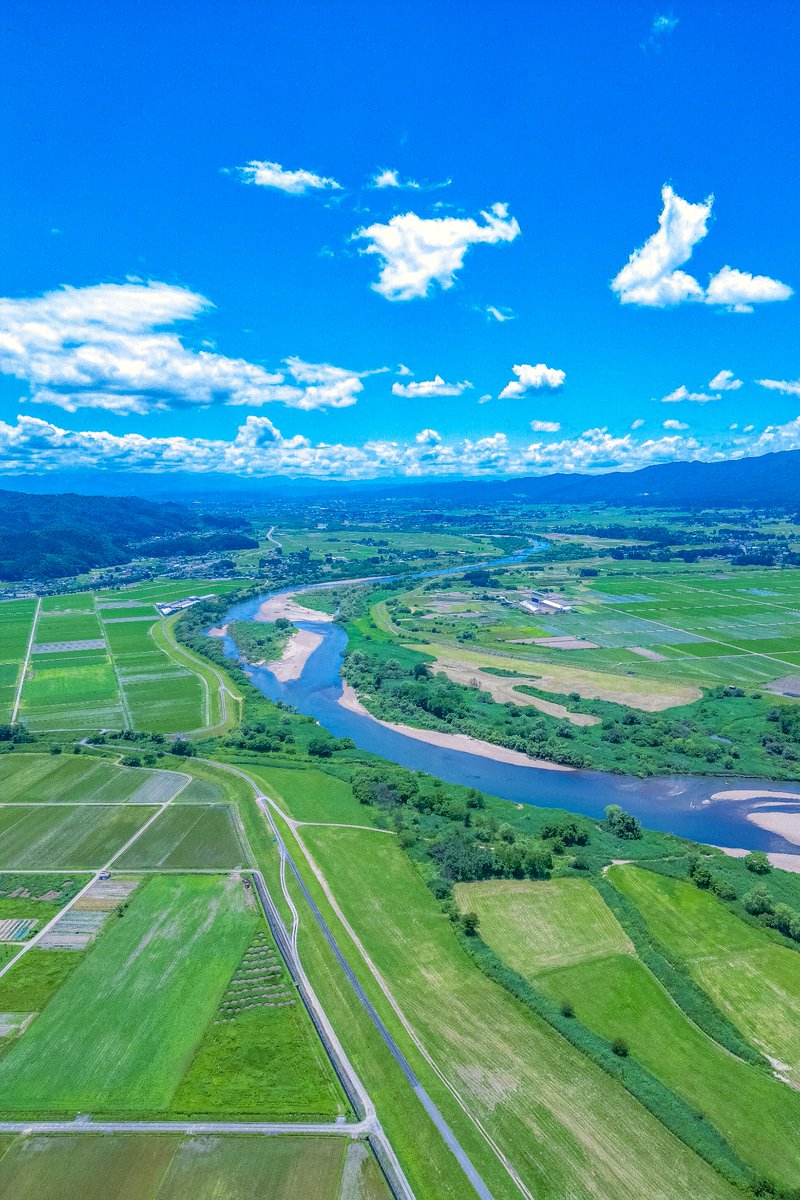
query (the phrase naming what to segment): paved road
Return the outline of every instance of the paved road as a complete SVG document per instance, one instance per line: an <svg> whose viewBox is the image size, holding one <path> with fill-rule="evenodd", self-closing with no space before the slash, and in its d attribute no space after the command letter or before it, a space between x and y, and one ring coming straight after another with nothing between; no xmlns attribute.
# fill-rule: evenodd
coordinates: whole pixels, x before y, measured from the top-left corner
<svg viewBox="0 0 800 1200"><path fill-rule="evenodd" d="M257 801L271 827L279 849L283 866L288 865L300 889L302 894L334 955L341 966L352 989L423 1106L462 1169L477 1195L483 1200L493 1200L493 1195L433 1100L427 1092L367 995L339 947L327 923L299 873L270 809L268 800L254 779L241 770L228 764L214 763L247 779L254 790ZM296 915L296 911L284 884L284 896ZM296 920L294 938L296 944Z"/></svg>

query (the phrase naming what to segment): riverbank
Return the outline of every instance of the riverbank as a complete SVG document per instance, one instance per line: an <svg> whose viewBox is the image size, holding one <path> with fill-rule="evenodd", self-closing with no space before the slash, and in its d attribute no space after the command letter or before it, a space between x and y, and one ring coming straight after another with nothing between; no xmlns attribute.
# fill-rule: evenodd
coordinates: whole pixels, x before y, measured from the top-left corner
<svg viewBox="0 0 800 1200"><path fill-rule="evenodd" d="M496 762L536 768L551 771L572 773L573 768L543 760L531 758L523 753L463 734L455 734L419 728L400 723L394 723L378 719L362 704L352 686L343 681L343 690L338 702L340 706L351 712L368 717L382 727L410 738L445 749L450 749L491 759Z"/></svg>
<svg viewBox="0 0 800 1200"><path fill-rule="evenodd" d="M789 792L772 790L766 785L764 789L728 789L715 792L709 797L710 801L728 800L733 801L746 801L768 799L800 801L800 792Z"/></svg>
<svg viewBox="0 0 800 1200"><path fill-rule="evenodd" d="M322 634L307 630L298 630L288 641L280 658L271 662L264 664L280 683L299 679L308 659L321 643L323 639Z"/></svg>
<svg viewBox="0 0 800 1200"><path fill-rule="evenodd" d="M760 828L779 835L788 842L800 846L800 812L765 811L760 809L747 814L747 819Z"/></svg>

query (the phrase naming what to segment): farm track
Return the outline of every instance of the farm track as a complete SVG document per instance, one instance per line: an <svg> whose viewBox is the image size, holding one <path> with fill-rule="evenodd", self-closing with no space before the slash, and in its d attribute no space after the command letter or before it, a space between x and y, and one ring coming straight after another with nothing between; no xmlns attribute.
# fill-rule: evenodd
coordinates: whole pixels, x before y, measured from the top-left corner
<svg viewBox="0 0 800 1200"><path fill-rule="evenodd" d="M349 984L425 1110L461 1167L476 1194L483 1200L493 1200L492 1194L441 1112L424 1087L372 1003L340 948L324 917L301 876L274 818L272 809L286 822L339 919L418 1050L463 1111L476 1126L526 1200L534 1200L531 1193L488 1133L470 1112L462 1098L436 1064L406 1018L357 936L339 908L327 882L299 836L297 828L303 822L295 822L263 791L255 780L240 769L229 764L214 763L246 780L254 790L256 801L270 825L281 855L281 881L284 898L293 916L292 944L296 948L300 918L286 883L285 874L287 864L307 904L324 937L344 972Z"/></svg>
<svg viewBox="0 0 800 1200"><path fill-rule="evenodd" d="M41 607L41 598L37 598L37 603L33 618L24 661L19 676L10 722L13 726L16 721L21 701L23 688L29 667L32 650Z"/></svg>
<svg viewBox="0 0 800 1200"><path fill-rule="evenodd" d="M50 1121L0 1122L0 1133L46 1134L51 1133L148 1133L231 1134L292 1135L335 1135L353 1138L368 1136L374 1132L372 1122L367 1119L357 1123L338 1122L297 1124L264 1122L184 1121L96 1121L88 1117L82 1116L69 1121Z"/></svg>
<svg viewBox="0 0 800 1200"><path fill-rule="evenodd" d="M172 625L168 624L170 617L157 624L167 646L167 652L173 661L185 668L188 664L191 671L202 680L205 692L206 716L206 726L172 736L211 736L225 732L232 722L228 707L228 699L240 705L242 701L242 697L231 691L223 676L211 662L206 662L195 657L189 650L178 643L174 636ZM220 721L211 726L209 685L204 671L211 673L217 681L220 710ZM198 665L202 666L203 671L195 669Z"/></svg>

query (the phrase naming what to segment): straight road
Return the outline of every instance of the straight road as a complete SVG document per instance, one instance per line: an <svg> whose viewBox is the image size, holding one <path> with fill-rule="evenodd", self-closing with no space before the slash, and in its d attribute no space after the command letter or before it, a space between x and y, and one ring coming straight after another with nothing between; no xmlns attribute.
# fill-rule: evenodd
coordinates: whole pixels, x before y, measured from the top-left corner
<svg viewBox="0 0 800 1200"><path fill-rule="evenodd" d="M285 882L285 869L288 865L314 918L341 967L353 991L408 1081L417 1097L461 1167L476 1194L483 1200L493 1200L493 1195L433 1100L418 1078L369 998L339 947L325 919L299 873L270 809L271 799L264 794L255 780L237 767L216 762L214 766L223 768L244 778L254 790L256 800L270 825L281 857L281 878L284 897L293 915L292 943L296 946L299 917Z"/></svg>

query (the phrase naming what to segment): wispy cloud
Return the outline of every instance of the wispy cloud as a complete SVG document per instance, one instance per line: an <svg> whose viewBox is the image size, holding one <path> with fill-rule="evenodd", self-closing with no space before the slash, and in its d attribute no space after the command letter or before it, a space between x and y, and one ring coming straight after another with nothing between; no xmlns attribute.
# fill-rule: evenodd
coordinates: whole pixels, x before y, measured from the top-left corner
<svg viewBox="0 0 800 1200"><path fill-rule="evenodd" d="M561 427L560 422L548 421L535 419L530 422L530 427L533 432L556 433L560 431Z"/></svg>
<svg viewBox="0 0 800 1200"><path fill-rule="evenodd" d="M447 179L439 182L419 181L408 178L402 178L397 169L383 168L375 172L370 181L370 187L381 190L388 189L423 191L437 190L450 186L452 179Z"/></svg>
<svg viewBox="0 0 800 1200"><path fill-rule="evenodd" d="M610 283L622 303L648 307L664 308L690 301L722 307L735 312L752 312L754 304L786 300L792 295L792 289L783 283L765 276L754 276L726 266L712 276L706 289L691 275L680 269L689 260L696 245L706 237L714 199L712 195L700 203L690 203L678 196L669 185L664 185L662 192L663 207L658 221L659 229L631 254L628 262Z"/></svg>
<svg viewBox="0 0 800 1200"><path fill-rule="evenodd" d="M408 398L423 398L452 397L459 396L474 386L468 381L452 383L447 383L438 373L433 380L421 381L415 381L405 384L394 382L391 389L393 395Z"/></svg>
<svg viewBox="0 0 800 1200"><path fill-rule="evenodd" d="M525 364L513 364L512 371L518 378L509 382L499 394L499 399L518 398L523 397L531 391L542 389L558 389L564 385L566 376L563 370L548 367L543 362L535 365Z"/></svg>
<svg viewBox="0 0 800 1200"><path fill-rule="evenodd" d="M341 190L341 185L336 180L302 169L290 170L275 162L256 160L252 160L244 166L235 168L235 172L244 183L270 188L294 195L300 195L317 190Z"/></svg>
<svg viewBox="0 0 800 1200"><path fill-rule="evenodd" d="M484 309L488 317L500 323L516 319L516 315L511 309L503 307L498 307L493 305L489 305Z"/></svg>
<svg viewBox="0 0 800 1200"><path fill-rule="evenodd" d="M483 224L472 218L447 217L423 218L412 212L392 217L387 224L376 223L358 230L353 236L354 240L364 240L369 243L362 253L377 255L381 262L379 278L371 287L389 301L404 301L427 296L435 283L445 291L453 286L457 272L462 268L465 256L471 246L481 244L491 245L513 241L521 232L516 219L509 217L507 205L498 203L482 214Z"/></svg>
<svg viewBox="0 0 800 1200"><path fill-rule="evenodd" d="M765 378L755 381L765 389L777 391L785 395L800 396L800 380L794 381L784 381Z"/></svg>

